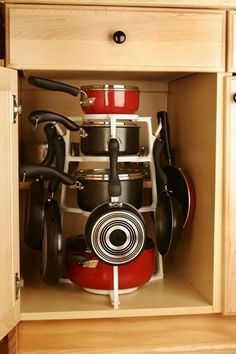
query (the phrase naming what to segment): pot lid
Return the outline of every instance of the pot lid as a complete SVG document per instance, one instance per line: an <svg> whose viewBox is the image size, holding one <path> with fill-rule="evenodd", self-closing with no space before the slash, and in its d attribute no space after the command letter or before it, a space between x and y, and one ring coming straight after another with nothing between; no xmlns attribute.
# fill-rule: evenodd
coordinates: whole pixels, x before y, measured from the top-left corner
<svg viewBox="0 0 236 354"><path fill-rule="evenodd" d="M81 90L85 91L94 90L102 90L109 91L107 90L114 91L134 91L139 92L139 88L135 86L129 86L117 84L112 85L108 84L98 84L94 85L91 85L81 86Z"/></svg>
<svg viewBox="0 0 236 354"><path fill-rule="evenodd" d="M81 124L82 129L83 127L94 126L104 126L109 127L111 126L110 121L98 121L88 120L84 120L82 126ZM116 121L116 127L139 127L136 123L129 121L125 121L121 122Z"/></svg>
<svg viewBox="0 0 236 354"><path fill-rule="evenodd" d="M86 170L79 170L74 173L74 178L84 180L94 180L99 181L97 180L103 181L101 180L108 181L109 179L109 174L110 170L108 169L88 169ZM145 175L145 174L144 170L138 169L122 169L118 168L118 174L119 178L121 181L126 180L131 180L142 179Z"/></svg>

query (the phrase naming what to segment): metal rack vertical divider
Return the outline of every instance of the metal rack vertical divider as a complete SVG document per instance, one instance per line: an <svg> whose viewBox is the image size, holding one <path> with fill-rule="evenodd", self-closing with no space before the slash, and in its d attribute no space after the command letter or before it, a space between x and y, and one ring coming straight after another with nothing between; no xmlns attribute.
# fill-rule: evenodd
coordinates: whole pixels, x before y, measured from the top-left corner
<svg viewBox="0 0 236 354"><path fill-rule="evenodd" d="M93 120L100 119L109 121L111 133L111 137L116 137L116 129L117 121L131 120L136 122L145 123L146 127L148 148L148 153L146 156L130 155L125 156L123 155L118 157L118 162L149 162L150 172L152 196L152 201L151 205L141 207L139 210L140 213L151 212L155 213L157 201L156 176L152 153L153 144L161 129L161 125L159 125L155 133L153 135L152 126L152 117L142 117L134 114L128 115L120 114L107 114L105 115L84 115L81 117L68 117L72 120L76 122L83 120ZM65 141L65 163L64 172L68 173L69 169L69 162L109 162L109 156L86 156L82 154L79 156L72 156L70 147L71 141L71 133L69 129L64 137ZM119 278L118 269L119 266L113 266L113 290L109 291L108 294L110 296L112 305L114 309L118 309L120 303L119 298L120 291L118 285ZM68 207L66 204L66 193L67 187L62 184L60 207L62 213L66 212L82 214L87 217L90 213L79 208ZM150 281L162 279L164 275L162 257L156 249L157 272L151 277Z"/></svg>

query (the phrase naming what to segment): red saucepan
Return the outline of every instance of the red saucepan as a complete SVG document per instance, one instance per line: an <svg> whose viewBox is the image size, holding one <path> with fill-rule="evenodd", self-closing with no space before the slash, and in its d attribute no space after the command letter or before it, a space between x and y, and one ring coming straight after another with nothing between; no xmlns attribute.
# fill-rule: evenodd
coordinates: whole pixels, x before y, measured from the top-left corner
<svg viewBox="0 0 236 354"><path fill-rule="evenodd" d="M161 121L162 125L162 129L160 134L162 139L165 143L164 150L168 163L163 169L167 176L168 183L168 187L172 192L174 197L179 201L182 206L183 210L183 215L184 219L183 226L184 228L192 219L195 211L196 203L196 198L194 186L189 176L178 167L173 164L171 156L170 132L167 112L163 111L157 112L158 121Z"/></svg>
<svg viewBox="0 0 236 354"><path fill-rule="evenodd" d="M87 114L134 114L138 110L139 106L139 99L140 93L137 87L121 85L111 85L107 84L103 85L92 85L86 86L76 87L63 83L48 79L31 76L28 78L28 82L33 85L44 89L64 92L72 95L76 97L81 94L80 104L83 111Z"/></svg>
<svg viewBox="0 0 236 354"><path fill-rule="evenodd" d="M87 247L82 234L68 238L66 244L65 259L67 272L70 279L73 283L83 288L101 290L113 290L113 266L106 263L101 260L91 251ZM147 238L143 250L138 257L131 262L118 266L119 282L118 289L127 289L139 287L143 285L149 281L154 272L155 260L154 242L149 238Z"/></svg>
<svg viewBox="0 0 236 354"><path fill-rule="evenodd" d="M158 193L158 198L155 217L156 237L156 241L158 250L161 255L165 255L174 251L178 245L182 234L183 220L183 210L181 205L177 199L173 195L169 188L166 175L161 167L160 160L162 150L164 146L164 142L157 137L153 146L153 155L157 179L159 184L161 187Z"/></svg>

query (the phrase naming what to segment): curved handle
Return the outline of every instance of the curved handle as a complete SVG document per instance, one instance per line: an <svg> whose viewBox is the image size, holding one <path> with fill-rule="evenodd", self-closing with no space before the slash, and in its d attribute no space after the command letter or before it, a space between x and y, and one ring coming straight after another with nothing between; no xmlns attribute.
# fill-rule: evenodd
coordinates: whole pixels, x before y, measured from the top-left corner
<svg viewBox="0 0 236 354"><path fill-rule="evenodd" d="M53 149L55 157L56 164L55 167L57 171L62 172L63 172L64 168L65 160L65 142L63 137L57 134L53 139L52 144L53 142ZM55 193L60 183L60 180L57 178L53 178L49 183L48 188L49 192L53 194L54 193Z"/></svg>
<svg viewBox="0 0 236 354"><path fill-rule="evenodd" d="M170 130L169 125L167 112L165 111L160 111L157 113L158 123L162 122L161 123L162 125L162 129L160 133L160 136L162 140L165 143L164 150L166 157L170 165L172 164L171 150L170 137Z"/></svg>
<svg viewBox="0 0 236 354"><path fill-rule="evenodd" d="M74 96L75 98L81 92L80 88L75 87L67 84L52 80L38 77L33 76L29 76L28 81L30 84L39 88L40 88L53 91L58 91L62 92L67 93Z"/></svg>
<svg viewBox="0 0 236 354"><path fill-rule="evenodd" d="M34 179L39 179L43 176L44 177L50 177L48 178L54 177L59 178L60 182L66 185L72 185L76 184L76 180L67 174L60 172L53 168L35 165L21 165L20 168L20 177L23 181L25 178Z"/></svg>
<svg viewBox="0 0 236 354"><path fill-rule="evenodd" d="M121 185L118 174L117 169L117 165L119 149L119 143L117 139L115 138L111 138L108 145L110 161L110 170L108 188L108 193L111 198L114 197L119 197L121 194Z"/></svg>
<svg viewBox="0 0 236 354"><path fill-rule="evenodd" d="M54 157L53 144L53 138L57 133L55 125L51 123L49 123L45 125L44 130L47 140L48 147L46 156L40 165L43 166L50 167L48 166L52 165Z"/></svg>
<svg viewBox="0 0 236 354"><path fill-rule="evenodd" d="M157 181L160 185L162 190L163 189L167 186L167 177L162 168L161 167L160 158L161 160L161 153L163 149L164 145L164 142L158 138L156 138L153 145L153 155L154 163L156 174Z"/></svg>
<svg viewBox="0 0 236 354"><path fill-rule="evenodd" d="M29 120L31 124L36 125L39 123L52 122L52 121L57 122L62 124L69 130L74 131L78 131L80 128L80 126L68 118L55 112L43 110L35 110L37 111L32 111L29 116Z"/></svg>
<svg viewBox="0 0 236 354"><path fill-rule="evenodd" d="M114 42L118 44L121 44L125 42L126 40L126 34L122 31L116 31L115 33L114 31L113 38Z"/></svg>

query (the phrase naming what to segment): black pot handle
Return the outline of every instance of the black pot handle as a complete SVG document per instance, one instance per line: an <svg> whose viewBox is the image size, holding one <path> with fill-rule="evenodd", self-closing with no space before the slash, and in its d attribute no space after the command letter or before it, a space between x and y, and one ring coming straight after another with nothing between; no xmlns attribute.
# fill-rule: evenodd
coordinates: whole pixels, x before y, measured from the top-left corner
<svg viewBox="0 0 236 354"><path fill-rule="evenodd" d="M81 92L80 88L75 87L67 84L52 80L38 77L33 76L29 76L28 81L30 84L39 88L40 88L53 91L58 91L62 92L67 93L74 96L75 98Z"/></svg>
<svg viewBox="0 0 236 354"><path fill-rule="evenodd" d="M119 197L121 194L121 185L118 174L117 169L117 165L119 149L119 143L117 139L115 138L111 138L108 145L110 161L110 170L108 188L108 193L111 198L114 197Z"/></svg>
<svg viewBox="0 0 236 354"><path fill-rule="evenodd" d="M165 143L164 148L164 152L167 159L170 165L172 164L171 148L170 139L170 131L168 119L168 115L166 111L159 111L157 114L158 121L158 125L161 121L162 126L161 133L160 131L160 136L162 140Z"/></svg>
<svg viewBox="0 0 236 354"><path fill-rule="evenodd" d="M45 110L35 110L37 111L32 111L29 116L29 120L31 124L37 126L38 123L52 122L52 121L60 123L64 125L67 129L72 131L76 131L80 130L80 126L68 118L64 116L57 113Z"/></svg>
<svg viewBox="0 0 236 354"><path fill-rule="evenodd" d="M53 147L55 158L55 166L57 170L57 171L62 172L64 171L65 157L65 142L63 136L56 134L58 135L53 138ZM54 178L49 182L48 189L51 194L54 194L56 191L60 183L60 181L58 178Z"/></svg>
<svg viewBox="0 0 236 354"><path fill-rule="evenodd" d="M53 144L53 136L55 136L57 132L56 133L56 128L54 124L52 123L47 123L44 127L44 131L47 138L47 141L48 147L46 156L40 165L48 167L52 165L54 157Z"/></svg>
<svg viewBox="0 0 236 354"><path fill-rule="evenodd" d="M158 138L156 138L153 145L153 156L156 174L158 185L160 183L162 191L167 185L167 177L165 173L161 167L161 162L160 164L161 157L161 153L163 149L164 145L164 142Z"/></svg>
<svg viewBox="0 0 236 354"><path fill-rule="evenodd" d="M20 168L20 172L19 170L21 180L25 180L26 178L31 179L39 179L43 177L52 178L50 177L55 177L59 179L61 183L65 184L66 185L72 185L76 184L76 180L67 174L66 173L57 171L55 168L35 165L21 165Z"/></svg>

